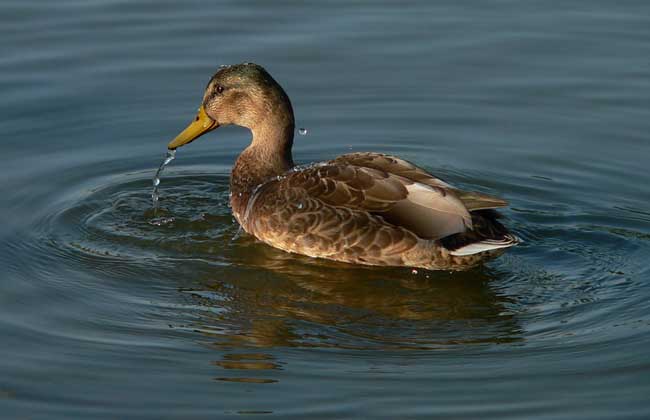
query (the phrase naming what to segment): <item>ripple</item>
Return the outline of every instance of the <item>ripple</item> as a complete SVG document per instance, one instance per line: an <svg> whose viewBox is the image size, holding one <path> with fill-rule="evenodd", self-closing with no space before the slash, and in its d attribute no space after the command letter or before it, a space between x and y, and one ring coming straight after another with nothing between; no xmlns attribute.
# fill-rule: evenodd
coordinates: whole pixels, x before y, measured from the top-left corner
<svg viewBox="0 0 650 420"><path fill-rule="evenodd" d="M85 256L113 258L136 261L144 259L157 260L167 258L187 258L201 256L220 256L221 241L211 239L222 237L234 228L227 207L227 178L196 175L190 178L173 177L166 180L160 210L154 215L148 194L149 180L140 178L101 187L77 202L57 213L47 221L48 237L69 253L70 258L81 258Z"/></svg>
<svg viewBox="0 0 650 420"><path fill-rule="evenodd" d="M280 418L646 418L648 412L650 321L650 226L647 160L650 31L648 2L572 2L553 8L542 2L492 2L488 8L452 2L372 3L348 2L335 9L319 3L223 2L218 8L190 7L180 2L31 2L7 0L0 3L2 109L3 157L0 181L0 267L0 408L3 418L202 418L271 413ZM504 216L525 243L479 270L455 273L363 268L298 257L271 249L245 235L233 240L237 229L227 206L227 172L250 137L245 130L225 127L182 150L161 183L162 212L155 218L150 210L150 183L168 139L186 124L212 71L220 64L247 59L263 62L291 96L300 126L309 128L308 136L295 136L295 159L317 162L352 150L390 152L428 167L458 185L504 196L512 205Z"/></svg>
<svg viewBox="0 0 650 420"><path fill-rule="evenodd" d="M637 310L644 305L637 298L641 268L637 254L648 253L647 241L631 232L622 237L619 228L589 228L571 221L583 217L568 210L551 212L524 201L510 212L510 222L527 243L487 267L459 274L352 266L284 253L259 243L247 235L237 239L238 226L232 218L228 204L228 177L180 169L164 179L159 211L154 214L149 197L150 173L134 172L100 180L86 193L69 194L72 198L40 222L38 231L27 244L33 254L48 255L32 267L46 275L52 261L64 261L69 270L130 278L157 275L174 279L166 287L181 288L174 305L162 302L155 305L180 312L189 322L174 322L175 331L202 334L217 348L316 347L355 350L379 349L428 350L487 344L561 343L570 339L591 341L594 330L614 328L609 318L618 320L615 326L628 325L643 329L648 319ZM216 363L223 368L237 365L227 361ZM630 312L623 321L621 315Z"/></svg>
<svg viewBox="0 0 650 420"><path fill-rule="evenodd" d="M628 354L636 361L650 326L643 278L649 273L643 262L650 249L645 232L621 225L621 214L579 210L573 204L554 209L532 200L528 189L521 189L511 198L514 208L504 211L508 223L526 242L485 267L462 273L356 266L288 254L260 243L246 235L237 237L238 227L228 207L228 176L180 166L166 176L162 185L159 211L153 212L149 195L151 171L135 170L106 176L99 174L68 185L61 197L42 210L29 233L9 246L11 255L29 255L29 267L8 265L25 280L16 300L26 305L35 287L56 307L45 322L37 314L4 319L4 325L13 325L31 340L49 338L70 347L92 348L116 345L137 353L142 349L197 348L209 355L197 372L227 386L279 387L294 374L305 351L324 351L346 364L381 353L387 359L406 357L413 362L434 363L444 353L447 369L456 356L504 358L576 358L592 355L581 363L595 370L603 360L622 364L621 356L610 349L622 346L635 350ZM351 377L391 372L377 370L351 369ZM518 191L510 182L500 180L501 189ZM506 382L519 380L515 374L495 379ZM470 185L480 181L471 174L462 179Z"/></svg>

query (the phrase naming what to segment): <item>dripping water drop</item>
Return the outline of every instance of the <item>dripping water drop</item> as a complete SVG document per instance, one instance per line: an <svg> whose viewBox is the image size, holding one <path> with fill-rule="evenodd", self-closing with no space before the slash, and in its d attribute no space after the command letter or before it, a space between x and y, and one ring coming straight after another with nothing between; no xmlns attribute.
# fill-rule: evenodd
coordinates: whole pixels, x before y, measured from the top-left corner
<svg viewBox="0 0 650 420"><path fill-rule="evenodd" d="M307 135L308 134L308 130L305 128L299 128L298 131L299 134L303 136Z"/></svg>
<svg viewBox="0 0 650 420"><path fill-rule="evenodd" d="M155 174L152 181L153 186L153 190L151 195L152 199L154 214L155 215L158 209L159 199L159 192L160 178L163 171L166 166L174 160L176 152L175 148L174 150L168 150L166 155Z"/></svg>

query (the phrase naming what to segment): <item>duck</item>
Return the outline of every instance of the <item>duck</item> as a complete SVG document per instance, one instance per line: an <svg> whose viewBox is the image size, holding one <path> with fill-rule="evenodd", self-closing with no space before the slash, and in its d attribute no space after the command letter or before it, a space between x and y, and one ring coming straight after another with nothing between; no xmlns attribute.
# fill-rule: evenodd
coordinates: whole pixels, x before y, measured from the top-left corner
<svg viewBox="0 0 650 420"><path fill-rule="evenodd" d="M246 233L268 245L290 253L354 264L456 271L470 269L496 257L521 241L501 223L497 209L509 206L506 200L485 193L461 190L408 161L395 156L374 152L347 153L330 160L302 166L295 165L292 154L295 126L292 104L285 90L262 66L252 62L220 67L208 82L197 115L190 124L167 145L173 151L222 126L237 125L251 130L252 140L236 159L230 175L230 206L235 219Z"/></svg>

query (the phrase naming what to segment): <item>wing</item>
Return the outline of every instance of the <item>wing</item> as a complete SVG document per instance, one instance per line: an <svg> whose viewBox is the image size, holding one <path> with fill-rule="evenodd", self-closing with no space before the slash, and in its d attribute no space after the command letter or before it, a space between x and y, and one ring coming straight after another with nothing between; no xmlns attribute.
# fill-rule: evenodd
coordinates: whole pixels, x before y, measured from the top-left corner
<svg viewBox="0 0 650 420"><path fill-rule="evenodd" d="M418 183L426 185L436 189L440 189L442 194L450 192L459 198L468 211L505 207L508 205L507 201L487 194L460 190L407 161L393 156L378 153L366 152L361 153L353 153L342 155L331 161L332 164L352 165L375 169L391 174L397 175Z"/></svg>
<svg viewBox="0 0 650 420"><path fill-rule="evenodd" d="M382 218L354 208L336 207L310 195L303 189L288 188L282 181L270 183L260 190L249 219L244 221L247 231L268 244L284 250L314 257L322 257L340 261L379 265L403 265L405 256L422 243L414 234L406 229L386 223Z"/></svg>
<svg viewBox="0 0 650 420"><path fill-rule="evenodd" d="M437 239L457 233L463 232L472 227L472 219L467 209L459 198L449 190L440 187L421 183L397 174L390 173L380 169L354 165L350 163L345 164L334 162L293 172L280 181L279 190L303 191L308 197L319 200L336 208L352 209L367 212L381 217L390 224L407 229L423 239Z"/></svg>

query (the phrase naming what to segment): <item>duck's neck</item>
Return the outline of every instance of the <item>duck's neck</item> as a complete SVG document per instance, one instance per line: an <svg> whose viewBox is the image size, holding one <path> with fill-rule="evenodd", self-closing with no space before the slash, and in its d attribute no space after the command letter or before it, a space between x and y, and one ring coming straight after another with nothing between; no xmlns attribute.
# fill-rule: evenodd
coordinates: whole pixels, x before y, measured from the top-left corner
<svg viewBox="0 0 650 420"><path fill-rule="evenodd" d="M236 193L243 193L250 192L256 187L269 179L283 174L294 166L291 150L293 144L294 126L293 115L287 117L269 118L251 129L253 136L252 142L239 156L232 170L230 182L231 192Z"/></svg>

